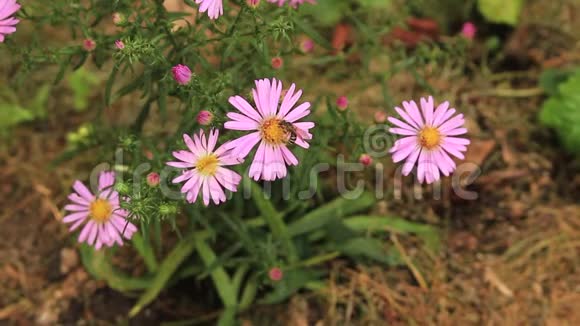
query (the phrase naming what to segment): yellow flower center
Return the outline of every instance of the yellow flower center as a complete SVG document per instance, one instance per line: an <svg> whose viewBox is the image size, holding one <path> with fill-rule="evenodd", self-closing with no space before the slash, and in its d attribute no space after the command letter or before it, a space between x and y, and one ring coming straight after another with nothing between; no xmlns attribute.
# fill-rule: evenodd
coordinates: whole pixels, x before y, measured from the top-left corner
<svg viewBox="0 0 580 326"><path fill-rule="evenodd" d="M262 139L268 143L273 145L277 145L285 143L288 141L289 135L287 128L284 127L282 120L275 118L270 118L262 123L260 131L261 131L261 135Z"/></svg>
<svg viewBox="0 0 580 326"><path fill-rule="evenodd" d="M107 200L99 198L91 203L89 208L90 216L95 222L100 223L106 223L110 218L112 214L113 209L111 204Z"/></svg>
<svg viewBox="0 0 580 326"><path fill-rule="evenodd" d="M437 128L429 127L425 127L420 131L419 136L419 141L422 147L423 147L430 150L436 147L440 144L441 139L441 135Z"/></svg>
<svg viewBox="0 0 580 326"><path fill-rule="evenodd" d="M217 169L219 162L218 158L214 154L210 154L203 157L199 158L196 164L196 167L199 173L206 176L213 176L215 173Z"/></svg>

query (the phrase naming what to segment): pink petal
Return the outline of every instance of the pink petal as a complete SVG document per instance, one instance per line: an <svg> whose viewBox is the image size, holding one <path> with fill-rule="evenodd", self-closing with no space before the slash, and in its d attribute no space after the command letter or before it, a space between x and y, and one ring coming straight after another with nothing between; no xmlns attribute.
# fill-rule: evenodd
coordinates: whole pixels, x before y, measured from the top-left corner
<svg viewBox="0 0 580 326"><path fill-rule="evenodd" d="M245 158L256 144L261 140L260 132L256 132L243 136L228 143L228 147L232 150L232 156L241 158Z"/></svg>
<svg viewBox="0 0 580 326"><path fill-rule="evenodd" d="M62 219L63 223L69 223L88 218L89 213L88 210L87 211L83 211L77 212L67 215Z"/></svg>
<svg viewBox="0 0 580 326"><path fill-rule="evenodd" d="M425 124L428 125L432 125L434 110L434 100L432 96L430 96L426 99L424 98L420 98L421 110L425 119Z"/></svg>
<svg viewBox="0 0 580 326"><path fill-rule="evenodd" d="M395 128L389 128L389 132L396 134L404 135L409 136L415 136L417 135L417 131L407 130L409 129Z"/></svg>
<svg viewBox="0 0 580 326"><path fill-rule="evenodd" d="M405 120L405 122L414 127L413 129L420 129L421 126L416 123L407 113L407 112L398 107L395 107L395 109L400 116Z"/></svg>
<svg viewBox="0 0 580 326"><path fill-rule="evenodd" d="M246 116L251 119L255 120L256 121L261 121L262 119L261 115L243 98L239 96L229 97L229 103L232 105Z"/></svg>
<svg viewBox="0 0 580 326"><path fill-rule="evenodd" d="M453 136L465 134L467 133L467 129L465 128L457 128L444 132L442 132L442 135L447 136Z"/></svg>
<svg viewBox="0 0 580 326"><path fill-rule="evenodd" d="M439 128L438 128L441 133L444 133L450 130L465 125L465 121L463 115L464 114L460 114L443 123Z"/></svg>
<svg viewBox="0 0 580 326"><path fill-rule="evenodd" d="M400 128L405 129L412 131L417 132L417 129L402 121L396 118L392 117L388 117L388 121L392 123L394 125Z"/></svg>
<svg viewBox="0 0 580 326"><path fill-rule="evenodd" d="M424 122L423 121L417 105L416 102L411 100L412 101L406 102L408 101L403 101L403 106L411 118L419 127L418 129L419 129L424 126Z"/></svg>
<svg viewBox="0 0 580 326"><path fill-rule="evenodd" d="M90 202L94 201L94 196L85 185L81 182L77 180L73 185L73 189L82 197L86 200Z"/></svg>
<svg viewBox="0 0 580 326"><path fill-rule="evenodd" d="M294 122L306 116L310 113L309 109L311 105L309 102L305 102L300 105L288 113L284 118L286 121L290 122Z"/></svg>
<svg viewBox="0 0 580 326"><path fill-rule="evenodd" d="M249 174L249 176L255 180L259 180L262 173L264 162L265 142L261 142L258 148L254 157L254 159L250 167Z"/></svg>
<svg viewBox="0 0 580 326"><path fill-rule="evenodd" d="M409 174L412 170L416 162L421 151L420 149L417 149L408 157L406 161L403 165L402 174L405 176L409 175Z"/></svg>
<svg viewBox="0 0 580 326"><path fill-rule="evenodd" d="M440 123L442 119L447 112L450 105L449 101L445 101L437 106L433 116L433 121L431 125L432 126L438 126Z"/></svg>

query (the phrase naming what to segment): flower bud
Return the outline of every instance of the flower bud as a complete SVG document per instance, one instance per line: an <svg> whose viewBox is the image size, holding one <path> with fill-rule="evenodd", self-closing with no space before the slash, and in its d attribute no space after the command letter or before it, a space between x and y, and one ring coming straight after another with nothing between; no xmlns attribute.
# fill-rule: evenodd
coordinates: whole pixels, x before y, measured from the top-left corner
<svg viewBox="0 0 580 326"><path fill-rule="evenodd" d="M387 119L387 115L385 112L381 111L376 111L374 115L374 121L377 123L385 123Z"/></svg>
<svg viewBox="0 0 580 326"><path fill-rule="evenodd" d="M116 191L120 194L125 195L129 194L130 190L130 186L126 183L121 182L117 182L114 186L115 191Z"/></svg>
<svg viewBox="0 0 580 326"><path fill-rule="evenodd" d="M466 38L471 40L474 39L477 32L477 27L471 22L467 22L463 24L461 32L461 35Z"/></svg>
<svg viewBox="0 0 580 326"><path fill-rule="evenodd" d="M271 280L276 282L282 280L283 276L283 271L278 267L274 267L269 270L268 275L270 279Z"/></svg>
<svg viewBox="0 0 580 326"><path fill-rule="evenodd" d="M278 57L273 57L271 60L271 64L272 68L276 69L280 69L283 65L283 60L282 58L277 56Z"/></svg>
<svg viewBox="0 0 580 326"><path fill-rule="evenodd" d="M348 100L346 96L341 96L336 100L336 104L339 110L341 111L345 111L348 107Z"/></svg>
<svg viewBox="0 0 580 326"><path fill-rule="evenodd" d="M213 114L210 112L206 110L201 110L198 114L196 119L199 124L202 125L208 125L212 122L213 118Z"/></svg>
<svg viewBox="0 0 580 326"><path fill-rule="evenodd" d="M246 2L248 6L249 7L253 9L257 8L259 6L260 2L260 0L246 0Z"/></svg>
<svg viewBox="0 0 580 326"><path fill-rule="evenodd" d="M89 38L83 40L82 46L83 44L83 49L89 52L92 52L96 47L96 43L93 39Z"/></svg>
<svg viewBox="0 0 580 326"><path fill-rule="evenodd" d="M309 38L304 38L300 43L300 50L304 53L310 53L313 51L314 47L314 42Z"/></svg>
<svg viewBox="0 0 580 326"><path fill-rule="evenodd" d="M159 207L159 211L160 215L164 216L171 215L177 213L177 208L175 205L167 203L161 203Z"/></svg>
<svg viewBox="0 0 580 326"><path fill-rule="evenodd" d="M174 79L178 84L183 85L189 83L191 79L192 73L189 67L185 65L182 64L178 64L172 68L172 74Z"/></svg>
<svg viewBox="0 0 580 326"><path fill-rule="evenodd" d="M116 40L115 43L115 47L120 50L124 49L125 47L124 43L120 40Z"/></svg>
<svg viewBox="0 0 580 326"><path fill-rule="evenodd" d="M160 175L156 172L152 172L148 174L146 178L147 182L147 184L151 187L156 187L160 182Z"/></svg>
<svg viewBox="0 0 580 326"><path fill-rule="evenodd" d="M367 154L362 154L359 159L359 162L365 166L370 166L372 164L373 160L371 156Z"/></svg>

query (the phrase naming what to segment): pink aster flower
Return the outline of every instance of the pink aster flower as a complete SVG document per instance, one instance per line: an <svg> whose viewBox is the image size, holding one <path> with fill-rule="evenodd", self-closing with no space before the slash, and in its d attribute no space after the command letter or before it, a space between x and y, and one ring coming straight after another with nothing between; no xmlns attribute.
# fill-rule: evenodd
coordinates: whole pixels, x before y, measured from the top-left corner
<svg viewBox="0 0 580 326"><path fill-rule="evenodd" d="M433 97L421 98L421 110L415 101L403 102L404 111L398 107L394 108L403 119L403 121L393 117L387 119L396 127L388 129L391 133L406 136L396 141L390 151L393 155L393 159L395 163L406 159L401 173L406 176L410 173L416 162L418 167L417 171L418 181L422 183L425 181L429 184L440 179L440 172L447 177L455 170L456 165L449 155L454 156L459 159L464 159L463 153L470 142L467 138L454 137L468 132L464 127L465 121L462 113L454 116L456 111L453 107L450 110L448 101L440 103L435 110Z"/></svg>
<svg viewBox="0 0 580 326"><path fill-rule="evenodd" d="M308 148L309 144L306 140L313 139L309 131L315 124L311 122L297 122L309 114L310 102L305 102L294 108L302 94L302 90L295 91L295 84L291 85L280 103L282 88L282 82L275 80L264 79L255 81L256 89L251 89L256 109L240 96L229 97L229 102L241 113L231 112L226 115L232 120L227 121L224 126L229 130L252 131L251 133L230 142L229 146L232 150L233 155L244 159L256 144L260 143L249 171L249 175L255 180L263 179L269 181L285 177L287 173L286 165L298 165L298 160L287 146L293 143L304 148Z"/></svg>
<svg viewBox="0 0 580 326"><path fill-rule="evenodd" d="M101 172L99 176L97 193L93 194L83 183L77 180L73 185L74 192L67 196L72 203L65 206L64 209L72 213L62 218L64 223L72 223L70 230L72 232L84 224L78 240L81 244L84 242L94 247L98 250L104 246L112 247L116 243L122 246L123 242L123 238L130 239L137 230L136 226L131 223L127 220L128 212L120 207L120 201L118 193L112 189L115 180L115 176L114 172Z"/></svg>
<svg viewBox="0 0 580 326"><path fill-rule="evenodd" d="M13 34L16 30L16 26L20 21L12 16L22 7L14 0L0 0L0 44L4 41L6 35Z"/></svg>
<svg viewBox="0 0 580 326"><path fill-rule="evenodd" d="M201 192L204 205L209 205L211 199L216 205L226 201L226 196L223 188L235 192L241 179L240 175L233 171L223 167L238 164L242 161L233 156L226 143L215 149L219 134L219 130L211 129L207 138L202 129L198 134L194 134L193 139L187 134L183 135L184 141L189 150L184 150L173 152L173 156L180 161L174 162L167 162L167 165L178 168L185 169L181 175L173 180L173 183L178 183L185 182L180 191L186 195L186 200L192 204L196 201L199 193Z"/></svg>
<svg viewBox="0 0 580 326"><path fill-rule="evenodd" d="M279 5L277 6L282 6L288 2L288 4L294 8L295 8L299 5L301 5L307 2L308 3L314 4L317 2L314 0L268 0L268 2L272 3L276 3Z"/></svg>
<svg viewBox="0 0 580 326"><path fill-rule="evenodd" d="M199 11L203 13L207 11L208 17L213 20L217 19L219 16L223 15L223 1L221 0L196 0L196 4L200 4Z"/></svg>

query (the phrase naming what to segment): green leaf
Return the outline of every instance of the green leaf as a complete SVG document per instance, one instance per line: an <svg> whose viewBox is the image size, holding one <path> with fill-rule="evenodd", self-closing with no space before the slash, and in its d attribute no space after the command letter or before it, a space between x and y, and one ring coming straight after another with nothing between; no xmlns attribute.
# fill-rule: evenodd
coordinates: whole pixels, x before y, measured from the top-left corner
<svg viewBox="0 0 580 326"><path fill-rule="evenodd" d="M348 227L358 232L379 231L385 231L406 234L415 234L424 241L427 247L435 253L439 251L441 244L440 237L437 229L431 226L423 224L408 221L404 219L394 217L378 216L354 216L344 220L344 224Z"/></svg>
<svg viewBox="0 0 580 326"><path fill-rule="evenodd" d="M199 237L194 233L193 233L180 240L180 241L167 256L158 269L157 273L148 287L146 292L141 296L129 313L130 318L136 315L146 306L154 300L165 287L171 277L187 257L189 257L195 248L195 239Z"/></svg>
<svg viewBox="0 0 580 326"><path fill-rule="evenodd" d="M20 124L20 123L34 120L34 115L29 111L16 104L4 103L0 103L0 128L8 128Z"/></svg>
<svg viewBox="0 0 580 326"><path fill-rule="evenodd" d="M512 26L517 24L521 11L523 7L524 0L478 0L477 4L480 12L488 21L495 23L502 23L512 25Z"/></svg>
<svg viewBox="0 0 580 326"><path fill-rule="evenodd" d="M543 89L551 96L555 96L559 94L559 86L564 82L568 80L570 76L574 74L574 71L561 70L557 69L548 69L543 71L539 79L539 86Z"/></svg>
<svg viewBox="0 0 580 326"><path fill-rule="evenodd" d="M108 286L117 291L122 292L128 292L138 290L142 290L148 288L151 283L151 277L134 278L123 274L115 269L108 261L104 251L96 251L91 247L83 244L80 249L81 257L83 264L87 271L97 279L106 281Z"/></svg>
<svg viewBox="0 0 580 326"><path fill-rule="evenodd" d="M358 238L350 239L344 243L338 244L336 248L337 250L346 255L355 258L368 258L387 265L398 265L400 261L397 256L394 257L386 250L384 241L374 238L360 237Z"/></svg>
<svg viewBox="0 0 580 326"><path fill-rule="evenodd" d="M282 214L277 211L270 201L265 198L265 194L257 183L251 181L252 196L253 200L261 214L261 215L269 226L275 238L280 239L286 250L290 261L295 263L298 259L298 256L296 248L292 242L291 238L291 234L288 229L282 218Z"/></svg>
<svg viewBox="0 0 580 326"><path fill-rule="evenodd" d="M227 308L236 306L237 302L236 290L233 288L231 279L225 271L223 267L214 267L210 274L215 286L222 301ZM213 251L201 237L197 237L194 241L195 246L206 267L214 266L213 265L217 258Z"/></svg>
<svg viewBox="0 0 580 326"><path fill-rule="evenodd" d="M580 72L577 72L558 87L558 94L547 99L544 103L540 112L539 117L540 121L545 125L555 129L562 143L566 149L572 153L580 154L580 92L577 91L580 89Z"/></svg>
<svg viewBox="0 0 580 326"><path fill-rule="evenodd" d="M308 15L316 18L316 20L320 25L328 27L336 25L343 17L344 13L348 12L350 6L349 1L341 0L318 0L316 5L309 5L300 7L300 13ZM313 30L312 28L308 28L308 30ZM299 28L302 26L298 25L297 27ZM304 31L307 35L309 34Z"/></svg>
<svg viewBox="0 0 580 326"><path fill-rule="evenodd" d="M150 242L145 239L141 234L137 232L133 235L132 241L135 248L140 255L142 257L149 272L155 273L158 268L158 264L153 248L150 243Z"/></svg>
<svg viewBox="0 0 580 326"><path fill-rule="evenodd" d="M94 90L94 86L98 84L99 80L94 73L87 70L83 68L80 68L69 75L67 79L69 87L73 92L73 107L78 111L83 111L87 109L89 101L88 102L89 98Z"/></svg>
<svg viewBox="0 0 580 326"><path fill-rule="evenodd" d="M309 213L293 223L289 225L288 230L292 236L295 236L313 231L318 229L335 219L368 209L374 205L375 201L374 197L371 193L365 192L359 198L355 199L338 198L333 201L328 203Z"/></svg>

